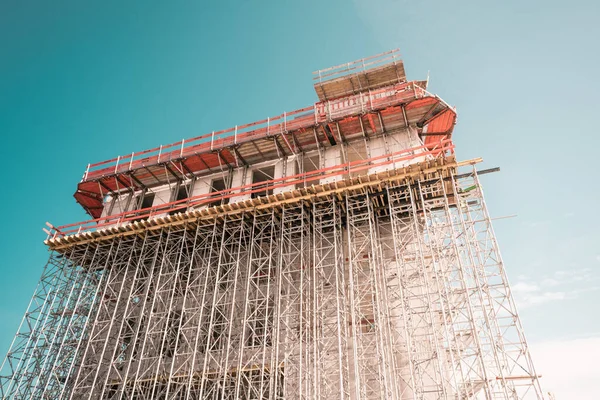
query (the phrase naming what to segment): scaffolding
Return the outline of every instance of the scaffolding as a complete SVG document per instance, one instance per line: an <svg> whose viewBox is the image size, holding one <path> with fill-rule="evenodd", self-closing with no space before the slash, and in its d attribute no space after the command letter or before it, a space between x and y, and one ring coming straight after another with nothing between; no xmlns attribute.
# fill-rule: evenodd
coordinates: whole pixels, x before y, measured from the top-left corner
<svg viewBox="0 0 600 400"><path fill-rule="evenodd" d="M12 399L408 399L543 399L542 393L519 320L484 199L475 160L456 162L449 139L437 138L436 143L302 173L242 187L221 190L155 207L50 229L47 242L51 255L1 370L0 396ZM220 201L240 191L255 192L279 185L296 189L254 198L233 205ZM339 181L324 181L330 174L339 174ZM385 74L400 69L383 66ZM360 82L363 74L349 77Z"/></svg>

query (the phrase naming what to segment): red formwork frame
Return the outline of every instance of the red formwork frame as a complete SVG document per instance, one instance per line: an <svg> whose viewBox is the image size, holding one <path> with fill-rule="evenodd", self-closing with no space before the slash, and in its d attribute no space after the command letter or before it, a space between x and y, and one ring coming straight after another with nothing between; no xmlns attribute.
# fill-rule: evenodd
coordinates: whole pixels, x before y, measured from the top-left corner
<svg viewBox="0 0 600 400"><path fill-rule="evenodd" d="M255 140L302 129L306 129L316 125L333 121L357 115L366 111L383 109L390 106L406 103L410 100L417 100L429 95L430 102L442 100L438 97L432 95L412 81L349 96L317 103L312 106L285 113L274 117L214 132L178 142L88 165L83 180L88 181L110 174L115 174L158 163L193 155L204 152L223 149L248 141ZM412 108L408 102L407 109ZM425 102L419 106L426 106Z"/></svg>
<svg viewBox="0 0 600 400"><path fill-rule="evenodd" d="M392 153L366 159L354 161L325 168L308 172L232 188L210 193L203 194L185 199L142 209L130 211L85 221L55 227L49 224L50 229L48 239L97 230L111 226L129 223L144 218L149 218L169 212L178 211L184 212L189 208L198 208L219 200L260 192L266 189L275 189L308 182L313 182L328 177L332 177L360 172L373 168L411 160L421 157L428 156L434 158L443 157L453 152L454 146L450 139L441 139L436 146L423 145L405 149Z"/></svg>
<svg viewBox="0 0 600 400"><path fill-rule="evenodd" d="M121 187L129 187L135 191L145 184L140 181L144 176L159 179L148 168L174 163L182 163L182 167L193 174L214 168L222 168L221 160L224 156L228 166L239 167L248 165L238 152L244 147L252 152L257 143L270 143L268 139L279 139L292 155L304 150L294 146L327 146L325 135L321 139L310 133L316 128L333 124L339 129L342 124L353 119L366 117L366 123L374 133L383 128L382 115L390 116L396 114L402 116L408 125L407 114L420 109L427 118L422 121L425 145L432 150L444 137L450 137L456 118L456 111L438 97L431 94L424 89L425 82L411 81L396 84L316 103L312 106L262 120L163 146L89 165L75 194L75 198L93 218L99 218L103 207L102 200L106 193L118 192ZM337 133L334 128L328 131L337 143L352 135L365 135L362 123ZM441 105L440 112L430 115L430 111ZM379 114L379 122L374 121L373 113ZM249 156L256 158L258 153Z"/></svg>

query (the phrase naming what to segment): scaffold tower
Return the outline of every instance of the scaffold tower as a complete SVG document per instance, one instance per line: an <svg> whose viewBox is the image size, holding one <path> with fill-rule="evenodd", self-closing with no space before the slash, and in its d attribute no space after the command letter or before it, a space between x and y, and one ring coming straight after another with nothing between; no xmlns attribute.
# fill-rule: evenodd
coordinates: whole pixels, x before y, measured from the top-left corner
<svg viewBox="0 0 600 400"><path fill-rule="evenodd" d="M0 394L3 399L393 399L401 400L544 399L510 290L480 183L479 159L456 161L452 139L457 111L427 89L427 81L408 81L397 49L392 51L313 73L318 102L307 108L88 166L74 196L92 220L45 228L50 256L0 372Z"/></svg>

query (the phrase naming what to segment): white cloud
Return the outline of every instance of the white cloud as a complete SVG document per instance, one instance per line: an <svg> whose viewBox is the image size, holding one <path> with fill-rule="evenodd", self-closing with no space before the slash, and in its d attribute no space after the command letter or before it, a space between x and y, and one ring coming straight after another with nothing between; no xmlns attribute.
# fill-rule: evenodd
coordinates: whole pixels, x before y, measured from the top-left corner
<svg viewBox="0 0 600 400"><path fill-rule="evenodd" d="M560 285L560 283L558 280L551 278L545 278L541 281L541 285L545 287L552 287Z"/></svg>
<svg viewBox="0 0 600 400"><path fill-rule="evenodd" d="M600 370L597 366L597 361L600 357L600 337L592 337L592 338L551 341L531 344L531 352L537 374L542 376L540 381L544 392L550 391L555 395L557 400L568 400L572 399L583 400L596 400L600 391Z"/></svg>
<svg viewBox="0 0 600 400"><path fill-rule="evenodd" d="M548 302L567 299L568 294L564 292L552 292L548 291L542 292L540 291L535 293L529 293L521 296L517 296L517 302L520 308L525 308L540 305Z"/></svg>
<svg viewBox="0 0 600 400"><path fill-rule="evenodd" d="M546 275L535 281L525 276L519 276L518 282L512 286L512 292L520 309L536 306L550 302L576 298L583 293L599 290L600 287L591 285L595 281L600 279L590 268L563 270L556 271L550 276Z"/></svg>
<svg viewBox="0 0 600 400"><path fill-rule="evenodd" d="M523 223L526 227L531 228L543 228L548 227L551 223L551 221L547 220L543 220L539 221L524 221Z"/></svg>
<svg viewBox="0 0 600 400"><path fill-rule="evenodd" d="M570 292L575 298L577 294L585 293L600 290L600 286L591 286L589 287L587 287L573 290Z"/></svg>
<svg viewBox="0 0 600 400"><path fill-rule="evenodd" d="M512 289L514 293L530 293L535 292L540 290L539 286L535 284L528 283L523 281L521 281L512 286Z"/></svg>

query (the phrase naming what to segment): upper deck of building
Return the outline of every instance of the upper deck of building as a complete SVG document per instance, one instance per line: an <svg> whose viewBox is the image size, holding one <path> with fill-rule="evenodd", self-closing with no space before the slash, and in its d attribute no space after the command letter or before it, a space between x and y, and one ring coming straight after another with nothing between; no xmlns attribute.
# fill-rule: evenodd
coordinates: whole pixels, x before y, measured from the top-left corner
<svg viewBox="0 0 600 400"><path fill-rule="evenodd" d="M372 57L315 72L315 89L320 99L311 106L262 120L206 134L182 141L88 165L74 197L94 219L102 215L104 197L126 190L137 190L165 185L172 181L211 173L227 168L237 168L252 165L266 160L284 157L391 133L412 126L416 127L426 146L432 148L451 135L456 116L455 111L438 97L426 91L426 81L407 81L399 52L395 50Z"/></svg>
<svg viewBox="0 0 600 400"><path fill-rule="evenodd" d="M406 82L406 76L403 62L400 58L399 50L394 50L369 57L313 72L314 87L320 101L325 101L380 88Z"/></svg>
<svg viewBox="0 0 600 400"><path fill-rule="evenodd" d="M50 228L49 238L61 237L186 211L212 207L217 203L228 207L251 206L262 196L274 195L286 197L333 188L336 190L364 180L360 177L400 168L453 154L451 137L456 119L456 111L437 96L427 92L427 81L408 81L397 49L379 55L314 72L314 87L319 100L311 106L258 121L208 133L197 137L88 165L74 195L78 203L92 216L93 220Z"/></svg>

